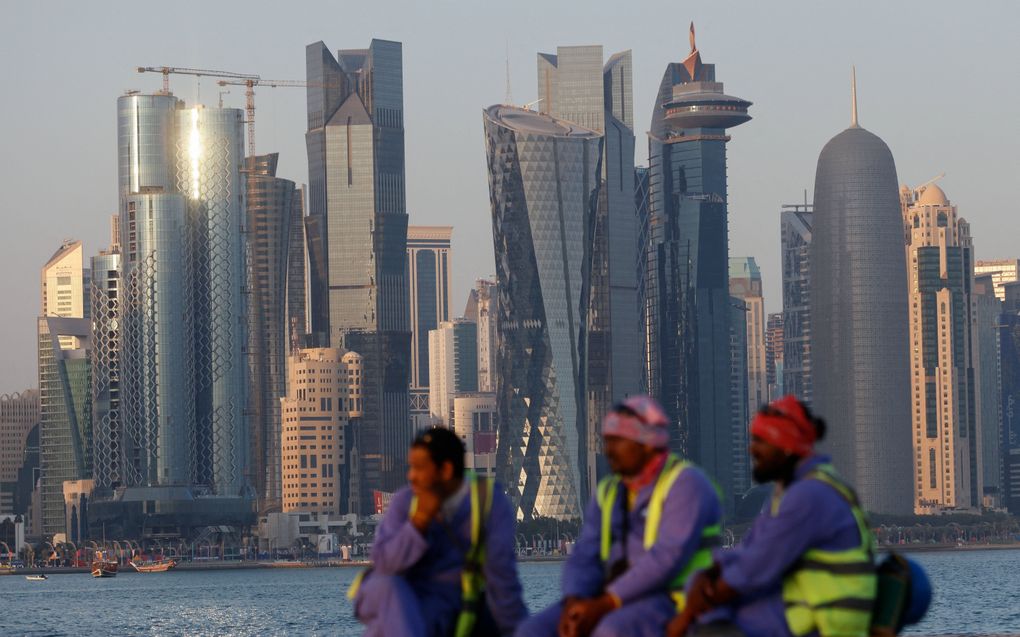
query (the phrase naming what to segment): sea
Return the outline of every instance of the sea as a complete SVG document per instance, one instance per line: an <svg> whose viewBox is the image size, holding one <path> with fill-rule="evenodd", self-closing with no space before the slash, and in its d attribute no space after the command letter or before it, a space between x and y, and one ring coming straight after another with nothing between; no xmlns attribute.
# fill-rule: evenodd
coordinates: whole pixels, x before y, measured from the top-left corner
<svg viewBox="0 0 1020 637"><path fill-rule="evenodd" d="M27 581L23 575L0 576L0 634L4 636L50 637L87 635L208 636L353 636L362 633L344 593L358 570L353 568L275 568L271 569L180 571L146 575L124 572L112 579L95 579L87 574L57 574L42 582ZM911 556L923 565L934 584L934 601L924 622L909 629L908 635L1020 635L1020 550L1003 550L969 550L916 553ZM528 606L534 612L558 600L562 564L555 562L520 563L519 570Z"/></svg>

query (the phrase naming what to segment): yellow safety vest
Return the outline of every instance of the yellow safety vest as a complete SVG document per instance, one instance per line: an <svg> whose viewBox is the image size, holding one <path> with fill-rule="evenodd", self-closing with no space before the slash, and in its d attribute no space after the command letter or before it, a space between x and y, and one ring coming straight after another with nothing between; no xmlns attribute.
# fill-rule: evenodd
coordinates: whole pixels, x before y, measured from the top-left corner
<svg viewBox="0 0 1020 637"><path fill-rule="evenodd" d="M671 453L658 477L648 504L643 541L643 546L648 551L657 541L660 529L664 502L673 484L682 472L693 464L680 460L676 455ZM712 546L716 545L721 532L721 526L717 524L702 529L701 543L697 551L670 583L669 588L679 613L685 605L684 587L688 578L695 572L710 567L713 562L711 551ZM601 515L600 558L604 566L608 566L608 562L612 541L611 523L613 510L621 480L616 474L606 477L598 484L597 497Z"/></svg>
<svg viewBox="0 0 1020 637"><path fill-rule="evenodd" d="M836 552L810 548L785 577L783 583L783 599L786 607L785 616L791 632L798 637L817 631L823 637L868 637L870 630L871 616L877 590L877 578L873 558L873 539L855 493L840 479L831 465L825 464L816 468L804 478L819 480L833 487L849 503L861 536L861 546ZM771 515L777 515L783 494L773 495Z"/></svg>
<svg viewBox="0 0 1020 637"><path fill-rule="evenodd" d="M471 543L465 558L465 564L461 574L462 600L462 607L458 616L453 637L470 637L476 623L483 599L485 581L482 569L485 559L486 543L485 530L487 526L494 492L494 482L491 478L481 477L469 471L464 474L470 485L471 511ZM371 567L358 574L348 590L347 597L353 600L365 576L370 572ZM408 513L408 519L413 516L417 506L417 497L412 497Z"/></svg>

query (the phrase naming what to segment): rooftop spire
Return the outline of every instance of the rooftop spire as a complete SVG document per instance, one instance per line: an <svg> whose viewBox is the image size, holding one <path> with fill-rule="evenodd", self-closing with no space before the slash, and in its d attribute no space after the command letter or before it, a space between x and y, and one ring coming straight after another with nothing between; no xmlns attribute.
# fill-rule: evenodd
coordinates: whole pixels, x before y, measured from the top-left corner
<svg viewBox="0 0 1020 637"><path fill-rule="evenodd" d="M700 54L696 47L694 23L692 21L690 25L689 38L691 47L691 51L682 63L687 70L691 81L698 80L698 72L701 65Z"/></svg>
<svg viewBox="0 0 1020 637"><path fill-rule="evenodd" d="M857 97L856 90L856 79L855 66L852 65L851 90L852 105L851 122L851 128L859 128L858 117Z"/></svg>
<svg viewBox="0 0 1020 637"><path fill-rule="evenodd" d="M696 50L695 33L695 29L693 21L690 24L689 34L689 38L691 50L690 53L694 53L697 49Z"/></svg>

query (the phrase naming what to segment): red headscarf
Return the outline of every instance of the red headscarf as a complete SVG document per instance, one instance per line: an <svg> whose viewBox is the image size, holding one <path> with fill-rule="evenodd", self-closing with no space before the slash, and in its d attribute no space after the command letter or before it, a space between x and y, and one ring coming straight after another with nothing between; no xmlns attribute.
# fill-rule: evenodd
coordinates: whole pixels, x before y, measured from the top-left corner
<svg viewBox="0 0 1020 637"><path fill-rule="evenodd" d="M751 434L789 453L803 457L811 455L817 436L817 431L808 416L803 405L792 394L774 401L755 415L751 423Z"/></svg>

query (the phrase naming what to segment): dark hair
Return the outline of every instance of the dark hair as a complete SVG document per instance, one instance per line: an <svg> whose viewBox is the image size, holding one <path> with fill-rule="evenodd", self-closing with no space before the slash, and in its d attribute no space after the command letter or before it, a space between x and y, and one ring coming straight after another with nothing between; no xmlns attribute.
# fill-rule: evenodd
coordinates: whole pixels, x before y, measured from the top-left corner
<svg viewBox="0 0 1020 637"><path fill-rule="evenodd" d="M437 467L441 467L444 462L448 462L452 464L455 478L462 478L464 473L464 463L465 449L461 440L452 430L440 427L434 427L419 433L411 444L411 448L421 448L426 450Z"/></svg>

